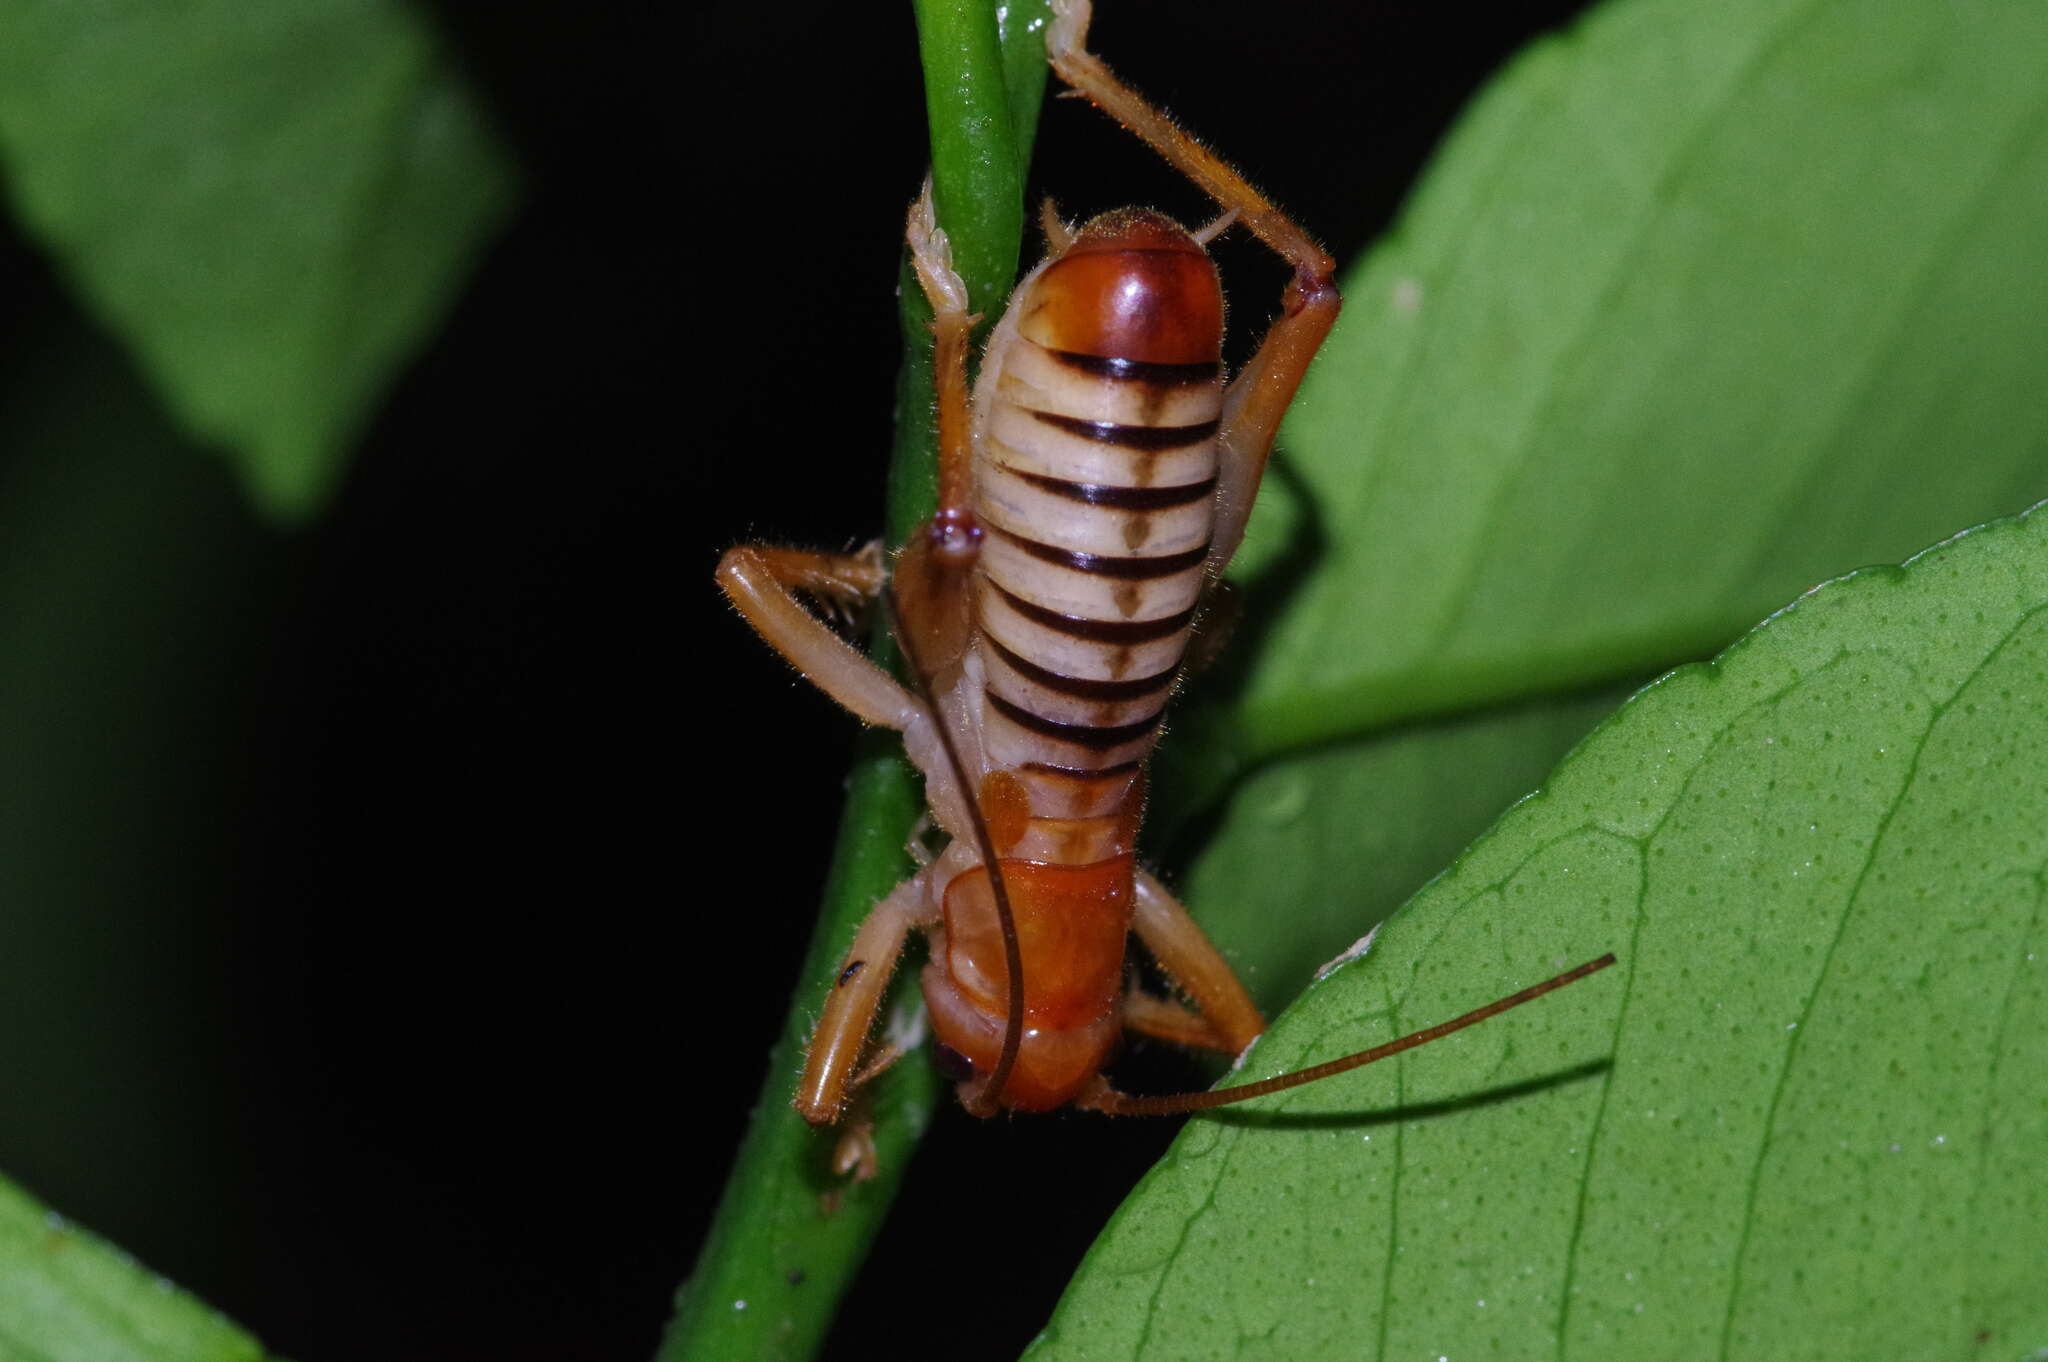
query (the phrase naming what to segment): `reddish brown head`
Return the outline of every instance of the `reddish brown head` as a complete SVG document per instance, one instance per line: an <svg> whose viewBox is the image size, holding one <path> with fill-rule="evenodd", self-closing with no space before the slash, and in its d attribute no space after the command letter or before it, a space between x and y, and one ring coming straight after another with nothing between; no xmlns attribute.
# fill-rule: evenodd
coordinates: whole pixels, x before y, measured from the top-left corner
<svg viewBox="0 0 2048 1362"><path fill-rule="evenodd" d="M1150 363L1180 365L1214 364L1220 359L1223 328L1223 297L1213 261L1179 224L1151 210L1127 209L1097 217L1083 227L1067 250L1038 275L1019 327L1025 338L1056 350Z"/></svg>

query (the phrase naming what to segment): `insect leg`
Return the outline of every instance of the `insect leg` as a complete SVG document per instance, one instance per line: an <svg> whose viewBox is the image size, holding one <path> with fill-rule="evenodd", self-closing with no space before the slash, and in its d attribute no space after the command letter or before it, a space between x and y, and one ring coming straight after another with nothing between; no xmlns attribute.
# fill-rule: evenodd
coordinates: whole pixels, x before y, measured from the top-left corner
<svg viewBox="0 0 2048 1362"><path fill-rule="evenodd" d="M840 1119L880 1003L911 928L929 917L928 871L921 871L900 884L874 907L856 934L813 1033L793 1107L813 1125L829 1125Z"/></svg>
<svg viewBox="0 0 2048 1362"><path fill-rule="evenodd" d="M851 646L798 600L798 591L843 607L879 593L886 576L875 546L854 555L830 555L757 545L741 545L727 551L716 568L716 581L758 634L820 689L865 722L902 731L923 712L923 705L895 680Z"/></svg>
<svg viewBox="0 0 2048 1362"><path fill-rule="evenodd" d="M879 1152L874 1140L875 1122L868 1084L903 1058L908 1051L892 1043L875 1048L861 1068L848 1082L850 1101L841 1118L831 1166L836 1173L857 1182L871 1180L879 1171Z"/></svg>
<svg viewBox="0 0 2048 1362"><path fill-rule="evenodd" d="M1171 893L1152 875L1141 871L1136 876L1133 929L1174 982L1189 995L1204 1020L1223 1043L1212 1047L1235 1054L1264 1031L1265 1022L1230 966Z"/></svg>
<svg viewBox="0 0 2048 1362"><path fill-rule="evenodd" d="M1179 1004L1135 988L1125 995L1121 1010L1121 1023L1124 1030L1188 1048L1208 1049L1234 1055L1243 1047L1235 1047L1201 1015Z"/></svg>
<svg viewBox="0 0 2048 1362"><path fill-rule="evenodd" d="M1227 390L1219 435L1222 454L1217 513L1208 564L1213 575L1226 566L1241 541L1276 430L1310 362L1334 322L1341 302L1334 280L1335 263L1310 236L1224 162L1119 79L1085 47L1092 0L1053 0L1054 18L1047 32L1048 61L1066 83L1135 133L1291 265L1296 273L1284 293L1282 314L1273 324L1253 359Z"/></svg>
<svg viewBox="0 0 2048 1362"><path fill-rule="evenodd" d="M971 331L978 318L968 312L967 288L953 267L946 235L936 224L929 177L908 215L906 239L914 272L933 311L934 363L939 467L936 512L905 544L895 571L890 601L908 654L923 671L926 686L935 690L963 656L973 632L969 582L978 557L980 540L972 510L972 408L967 382L967 359Z"/></svg>
<svg viewBox="0 0 2048 1362"><path fill-rule="evenodd" d="M1219 432L1219 476L1216 517L1208 563L1212 576L1225 568L1240 546L1278 428L1311 362L1335 322L1341 301L1334 282L1327 275L1319 280L1307 278L1298 268L1285 293L1282 315L1275 319L1251 360L1226 388Z"/></svg>
<svg viewBox="0 0 2048 1362"><path fill-rule="evenodd" d="M967 287L953 266L946 232L937 226L929 175L909 212L905 237L915 274L933 311L934 363L939 454L938 521L967 510L970 494L971 468L970 402L967 381L967 361L971 332L980 317L970 313Z"/></svg>
<svg viewBox="0 0 2048 1362"><path fill-rule="evenodd" d="M1055 200L1049 194L1041 200L1039 212L1039 224L1046 243L1047 257L1051 258L1063 255L1072 244L1076 236L1076 230L1061 218Z"/></svg>
<svg viewBox="0 0 2048 1362"><path fill-rule="evenodd" d="M1048 62L1063 81L1137 135L1210 196L1285 259L1313 275L1327 279L1335 266L1313 239L1235 171L1114 74L1098 57L1086 50L1086 34L1092 11L1092 0L1053 0L1053 19L1047 30Z"/></svg>

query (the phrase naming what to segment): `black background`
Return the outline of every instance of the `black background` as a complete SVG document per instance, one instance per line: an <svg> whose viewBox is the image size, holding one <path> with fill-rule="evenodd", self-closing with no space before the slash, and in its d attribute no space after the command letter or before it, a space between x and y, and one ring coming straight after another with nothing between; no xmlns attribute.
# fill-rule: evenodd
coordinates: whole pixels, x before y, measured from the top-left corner
<svg viewBox="0 0 2048 1362"><path fill-rule="evenodd" d="M646 1358L697 1248L788 997L829 847L852 726L747 634L709 582L717 552L747 537L847 547L876 533L898 351L893 291L902 214L924 168L922 98L908 5L439 5L436 17L523 167L525 199L436 340L396 387L327 514L294 534L261 527L241 509L223 467L194 454L181 484L199 502L237 620L207 692L204 753L175 868L158 882L155 960L183 1063L170 1078L189 1117L153 1113L148 1167L96 1171L0 1141L0 1167L301 1360ZM1350 259L1379 232L1464 100L1508 55L1575 8L1561 3L1495 13L1424 4L1105 2L1094 45ZM980 1124L948 1111L832 1341L835 1356L886 1338L907 1356L1011 1356L1039 1326L1082 1248L1171 1130L1067 1117ZM1096 112L1071 102L1048 104L1033 182L1073 216L1140 201L1193 221L1208 210ZM1282 275L1253 248L1222 250L1239 338L1270 314ZM17 317L56 315L71 306L46 265L18 240L8 248ZM118 1092L71 1101L80 1130L124 1120Z"/></svg>

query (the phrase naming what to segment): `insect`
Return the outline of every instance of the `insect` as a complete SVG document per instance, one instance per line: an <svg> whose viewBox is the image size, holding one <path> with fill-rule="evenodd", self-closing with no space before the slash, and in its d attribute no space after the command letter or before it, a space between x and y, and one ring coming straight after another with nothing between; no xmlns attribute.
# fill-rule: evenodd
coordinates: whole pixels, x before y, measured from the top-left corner
<svg viewBox="0 0 2048 1362"><path fill-rule="evenodd" d="M1113 211L1076 228L1045 212L1049 257L1023 279L989 338L971 395L966 371L972 319L927 187L910 211L906 241L933 315L940 467L938 511L887 566L876 548L836 555L746 544L723 556L717 581L756 631L817 686L864 721L901 731L945 845L871 911L852 943L813 1035L794 1105L814 1125L840 1121L852 1091L896 1056L864 1057L876 1012L910 931L924 930L932 948L921 979L933 1034L962 1074L958 1095L975 1114L1076 1105L1116 1113L1183 1111L1245 1099L1361 1064L1477 1022L1613 962L1611 956L1415 1036L1294 1075L1211 1094L1137 1099L1115 1091L1100 1072L1125 1031L1236 1055L1265 1025L1237 976L1172 894L1135 862L1146 763L1206 595L1238 548L1279 423L1340 309L1333 261L1299 226L1086 51L1090 0L1055 0L1046 49L1055 74L1142 139L1220 204L1223 217L1193 232L1147 209ZM1244 369L1226 384L1222 376L1223 298L1206 243L1240 223L1292 267L1280 312ZM909 689L843 642L799 597L846 609L882 597L917 684ZM1134 933L1191 1005L1126 987L1126 942ZM848 1164L871 1161L855 1135Z"/></svg>

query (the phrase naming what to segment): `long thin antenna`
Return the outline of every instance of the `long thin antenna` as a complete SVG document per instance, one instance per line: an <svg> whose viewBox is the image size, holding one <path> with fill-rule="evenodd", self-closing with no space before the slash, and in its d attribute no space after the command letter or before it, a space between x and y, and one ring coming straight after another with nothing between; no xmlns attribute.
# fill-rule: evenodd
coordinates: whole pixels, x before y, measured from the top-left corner
<svg viewBox="0 0 2048 1362"><path fill-rule="evenodd" d="M1348 1056L1250 1084L1206 1092L1159 1096L1132 1096L1115 1091L1103 1083L1077 1104L1113 1115L1171 1115L1213 1109L1286 1090L1346 1072L1442 1038L1541 997L1615 964L1617 957L1609 953L1556 976L1450 1020Z"/></svg>
<svg viewBox="0 0 2048 1362"><path fill-rule="evenodd" d="M968 1108L977 1116L990 1116L998 1109L1000 1095L1016 1063L1024 1024L1024 995L1021 950L1013 913L996 850L979 807L974 786L938 703L933 680L904 626L893 580L885 591L892 629L909 666L913 682L933 719L936 733L968 810L972 832L988 876L1004 950L1007 1011L1002 1048L987 1083Z"/></svg>

